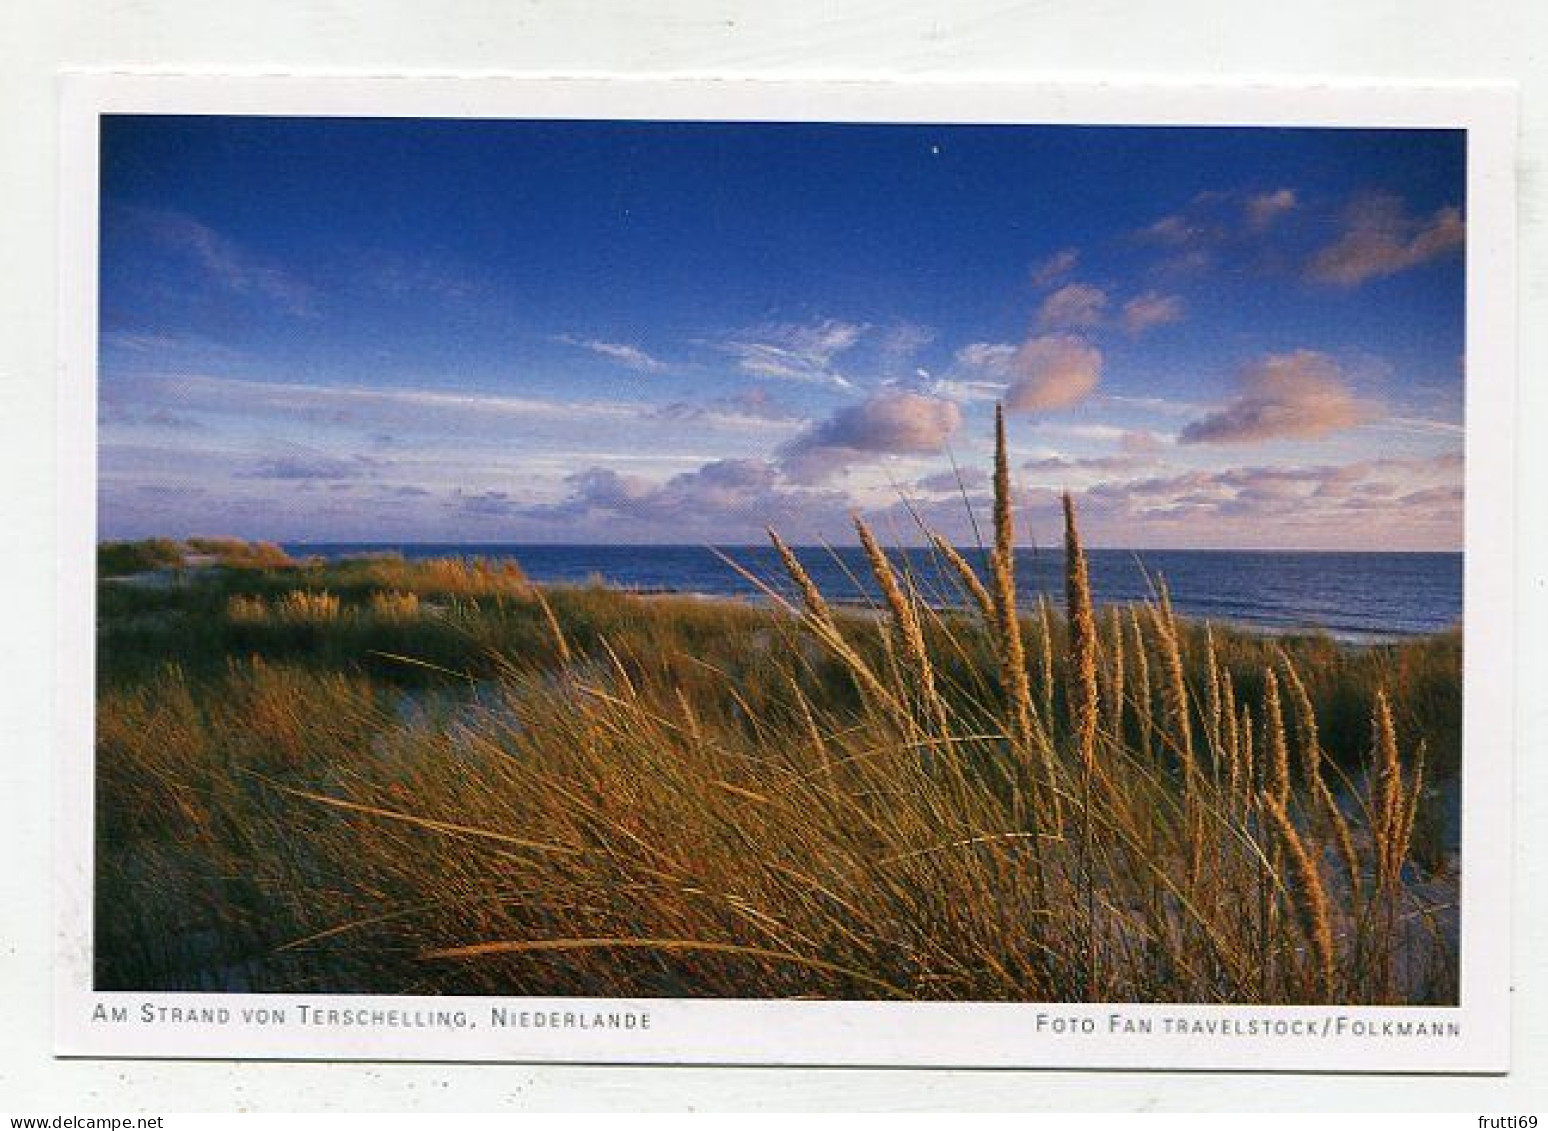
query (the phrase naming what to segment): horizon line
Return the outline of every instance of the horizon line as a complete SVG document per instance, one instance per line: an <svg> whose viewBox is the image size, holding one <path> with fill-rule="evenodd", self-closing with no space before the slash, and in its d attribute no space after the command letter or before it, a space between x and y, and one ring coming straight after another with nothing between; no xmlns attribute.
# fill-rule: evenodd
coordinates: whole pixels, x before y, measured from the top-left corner
<svg viewBox="0 0 1548 1131"><path fill-rule="evenodd" d="M310 549L340 547L382 548L439 547L462 550L481 550L526 548L549 549L646 549L769 550L768 542L549 542L527 541L469 541L421 539L363 540L358 539L310 540L244 538L245 542L270 541L284 548ZM1087 545L1086 552L1164 553L1279 554L1338 555L1417 554L1466 556L1466 548L1343 549L1295 547L1155 546ZM802 542L790 544L792 549L823 551L860 548L858 543ZM1016 550L1036 553L1063 553L1063 545L1057 541L1046 544L1021 544ZM932 550L932 546L924 541L886 545L887 550ZM162 536L98 539L97 546L112 542L134 542ZM953 542L952 546L960 551L988 549L974 544ZM185 541L192 538L237 537L224 535L186 535L173 540Z"/></svg>

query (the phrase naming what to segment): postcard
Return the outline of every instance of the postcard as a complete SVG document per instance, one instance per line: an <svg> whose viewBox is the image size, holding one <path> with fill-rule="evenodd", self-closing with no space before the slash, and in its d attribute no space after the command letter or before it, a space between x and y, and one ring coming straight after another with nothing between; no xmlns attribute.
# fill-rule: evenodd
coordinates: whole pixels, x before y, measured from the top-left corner
<svg viewBox="0 0 1548 1131"><path fill-rule="evenodd" d="M66 1056L1472 1072L1509 1066L1514 103L1500 90L74 76L64 83L61 635L55 1047Z"/></svg>

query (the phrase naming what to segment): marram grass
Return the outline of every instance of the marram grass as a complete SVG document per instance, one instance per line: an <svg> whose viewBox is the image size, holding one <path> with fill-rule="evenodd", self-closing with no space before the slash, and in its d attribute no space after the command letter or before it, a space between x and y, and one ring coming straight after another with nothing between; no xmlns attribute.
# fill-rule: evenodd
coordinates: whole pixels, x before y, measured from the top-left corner
<svg viewBox="0 0 1548 1131"><path fill-rule="evenodd" d="M1271 641L1182 621L1163 596L1142 609L1093 608L1074 502L1067 503L1065 614L1032 617L1016 605L1013 507L1000 425L994 546L986 576L939 538L934 541L963 589L958 609L933 607L857 522L883 600L867 614L831 606L789 546L774 538L802 607L713 604L529 584L512 565L415 566L399 561L217 573L164 592L104 593L103 678L98 710L98 988L1043 1001L1440 1003L1456 1000L1455 871L1427 808L1439 803L1419 750L1448 750L1459 665L1454 637L1355 653L1319 641Z"/></svg>

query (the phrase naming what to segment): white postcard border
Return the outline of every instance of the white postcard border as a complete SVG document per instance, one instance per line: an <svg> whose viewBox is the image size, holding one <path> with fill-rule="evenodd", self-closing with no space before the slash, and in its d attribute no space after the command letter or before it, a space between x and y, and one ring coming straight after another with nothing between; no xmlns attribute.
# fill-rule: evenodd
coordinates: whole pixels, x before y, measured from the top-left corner
<svg viewBox="0 0 1548 1131"><path fill-rule="evenodd" d="M61 302L59 386L59 664L56 703L55 819L55 1051L61 1056L938 1066L1319 1071L1504 1072L1509 1068L1512 761L1514 757L1515 366L1515 98L1511 88L1468 86L1113 85L486 78L383 78L114 74L70 74L62 79ZM280 116L473 117L1455 128L1468 130L1466 470L1461 1000L1456 1008L1293 1007L445 998L247 994L97 993L91 988L96 465L97 121L103 113L260 114ZM473 1026L412 1024L462 1009ZM284 1023L251 1023L243 1010L283 1010ZM206 1021L171 1020L171 1010L212 1011ZM303 1020L302 1009L338 1012L332 1024ZM589 1024L599 1016L634 1020L629 1028ZM1441 1031L1414 1035L1416 1022Z"/></svg>

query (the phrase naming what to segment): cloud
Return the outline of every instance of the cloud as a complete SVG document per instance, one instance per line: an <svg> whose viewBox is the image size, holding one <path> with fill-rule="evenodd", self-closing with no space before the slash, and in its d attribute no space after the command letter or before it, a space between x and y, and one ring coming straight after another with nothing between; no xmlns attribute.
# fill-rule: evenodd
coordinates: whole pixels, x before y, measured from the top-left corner
<svg viewBox="0 0 1548 1131"><path fill-rule="evenodd" d="M195 265L207 279L230 293L258 296L271 301L292 316L307 317L314 313L314 293L310 287L257 254L251 252L195 218L176 211L119 205L108 210L108 221L121 223L159 247Z"/></svg>
<svg viewBox="0 0 1548 1131"><path fill-rule="evenodd" d="M1179 442L1223 444L1255 443L1282 438L1314 438L1362 423L1373 416L1374 406L1355 397L1339 364L1326 355L1309 349L1269 356L1247 366L1238 377L1243 391L1223 408L1183 427Z"/></svg>
<svg viewBox="0 0 1548 1131"><path fill-rule="evenodd" d="M429 298L450 302L460 302L487 295L489 285L465 264L446 260L420 249L411 256L381 248L373 248L360 253L353 273L387 296L418 301Z"/></svg>
<svg viewBox="0 0 1548 1131"><path fill-rule="evenodd" d="M1175 475L1094 485L1087 493L1092 499L1111 505L1119 514L1143 519L1189 512L1222 516L1272 518L1330 518L1334 512L1366 511L1376 507L1395 508L1393 517L1402 518L1401 507L1461 504L1461 458L1452 452L1414 459L1377 459L1337 465L1278 466L1251 466L1214 470L1192 470Z"/></svg>
<svg viewBox="0 0 1548 1131"><path fill-rule="evenodd" d="M1102 430L1097 436L1085 436L1086 439L1100 438L1114 444L1118 451L1107 455L1074 457L1052 452L1023 462L1022 469L1035 475L1062 478L1072 474L1085 476L1105 473L1124 474L1155 465L1165 446L1161 438L1149 431L1137 430L1124 431L1103 426L1094 426ZM1092 426L1072 426L1063 430L1071 433L1089 432ZM1045 427L1044 432L1056 431Z"/></svg>
<svg viewBox="0 0 1548 1131"><path fill-rule="evenodd" d="M457 495L457 504L461 513L474 517L507 517L521 510L521 505L514 500L508 492L504 491L489 490L474 494L466 494L458 490Z"/></svg>
<svg viewBox="0 0 1548 1131"><path fill-rule="evenodd" d="M881 333L877 346L884 372L896 372L909 368L919 353L935 341L937 334L933 329L910 322L899 322Z"/></svg>
<svg viewBox="0 0 1548 1131"><path fill-rule="evenodd" d="M1281 217L1297 207L1298 199L1294 190L1283 188L1278 190L1249 196L1245 202L1244 209L1249 227L1258 230L1266 229Z"/></svg>
<svg viewBox="0 0 1548 1131"><path fill-rule="evenodd" d="M1119 440L1120 447L1124 453L1134 456L1153 456L1159 454L1165 447L1163 440L1154 433L1147 430L1132 430L1123 433Z"/></svg>
<svg viewBox="0 0 1548 1131"><path fill-rule="evenodd" d="M1057 252L1033 266L1030 277L1034 286L1041 288L1050 286L1062 279L1074 268L1080 257L1080 252L1072 247Z"/></svg>
<svg viewBox="0 0 1548 1131"><path fill-rule="evenodd" d="M716 459L660 482L602 467L592 467L567 477L568 496L555 504L523 504L498 491L464 500L464 509L471 505L481 513L563 524L570 529L592 522L615 523L621 519L636 529L657 531L671 539L686 529L700 530L719 540L759 532L770 523L804 522L816 513L842 514L846 500L840 493L793 487L784 482L777 467L760 459Z"/></svg>
<svg viewBox="0 0 1548 1131"><path fill-rule="evenodd" d="M1185 307L1182 299L1176 296L1164 295L1152 291L1139 295L1125 303L1122 314L1124 328L1130 335L1137 335L1150 329L1180 321L1184 316Z"/></svg>
<svg viewBox="0 0 1548 1131"><path fill-rule="evenodd" d="M146 378L123 384L113 395L122 412L144 414L170 404L185 412L353 425L366 430L366 437L379 445L402 446L407 436L431 431L440 436L452 431L462 437L509 438L513 420L541 424L547 436L562 432L584 437L626 429L637 438L646 426L681 439L680 421L691 420L721 432L765 434L771 430L790 431L802 418L758 389L699 405L684 402L663 406L640 401L589 400L569 402L545 398L406 387L319 385L191 375Z"/></svg>
<svg viewBox="0 0 1548 1131"><path fill-rule="evenodd" d="M1102 288L1086 283L1070 283L1051 293L1042 303L1036 317L1037 326L1042 330L1059 329L1083 329L1097 326L1102 322L1109 297Z"/></svg>
<svg viewBox="0 0 1548 1131"><path fill-rule="evenodd" d="M1344 214L1344 230L1340 236L1313 256L1306 271L1313 281L1348 289L1369 280L1399 273L1460 249L1465 243L1465 225L1460 209L1452 207L1441 208L1425 220L1409 214L1403 200L1391 194L1381 193L1366 195L1352 202Z"/></svg>
<svg viewBox="0 0 1548 1131"><path fill-rule="evenodd" d="M1016 350L1009 367L1014 378L1006 393L1005 403L1008 411L1022 413L1048 411L1071 407L1088 397L1099 384L1103 360L1102 351L1083 339L1065 334L1031 338Z"/></svg>
<svg viewBox="0 0 1548 1131"><path fill-rule="evenodd" d="M1099 383L1103 359L1101 351L1082 337L1056 334L1033 337L1020 345L975 342L956 351L954 381L937 383L937 389L963 400L1004 400L1008 411L1026 413L1067 408L1087 398Z"/></svg>
<svg viewBox="0 0 1548 1131"><path fill-rule="evenodd" d="M1129 454L1121 454L1101 457L1076 457L1052 456L1029 460L1022 464L1024 470L1035 473L1096 472L1126 472L1146 465L1153 462L1145 457Z"/></svg>
<svg viewBox="0 0 1548 1131"><path fill-rule="evenodd" d="M750 329L741 335L719 344L719 348L734 357L740 370L754 377L852 389L853 382L834 368L834 360L855 346L869 329L868 325L825 319L804 324L767 325Z"/></svg>
<svg viewBox="0 0 1548 1131"><path fill-rule="evenodd" d="M1013 362L1019 347L1013 344L978 342L963 346L956 351L950 371L945 377L934 380L929 385L929 391L962 404L991 403L1003 399L1007 383L1013 378Z"/></svg>
<svg viewBox="0 0 1548 1131"><path fill-rule="evenodd" d="M1137 238L1142 242L1173 247L1177 247L1189 243L1198 237L1202 230L1191 220L1179 213L1164 216L1137 232Z"/></svg>
<svg viewBox="0 0 1548 1131"><path fill-rule="evenodd" d="M752 388L728 397L717 398L701 404L679 401L664 405L652 414L655 418L684 422L704 422L725 425L752 425L787 424L802 421L802 414L771 396L762 388Z"/></svg>
<svg viewBox="0 0 1548 1131"><path fill-rule="evenodd" d="M918 491L934 494L959 494L963 490L974 491L989 487L990 477L987 471L978 467L965 467L952 471L946 471L923 477L915 481L914 486Z"/></svg>
<svg viewBox="0 0 1548 1131"><path fill-rule="evenodd" d="M541 398L417 388L259 381L200 375L179 375L138 380L118 391L125 400L132 395L144 404L175 404L190 410L239 414L266 413L284 417L335 422L366 420L408 427L433 420L499 428L512 418L586 422L600 420L637 421L646 410L640 404L606 401L560 401Z"/></svg>
<svg viewBox="0 0 1548 1131"><path fill-rule="evenodd" d="M1293 189L1283 188L1259 193L1214 190L1198 193L1183 206L1131 234L1133 242L1163 253L1159 267L1176 274L1194 274L1224 262L1255 270L1283 270L1281 249L1276 247L1276 231L1282 219L1301 206Z"/></svg>
<svg viewBox="0 0 1548 1131"><path fill-rule="evenodd" d="M1012 365L1019 347L1011 344L987 343L972 343L960 348L955 355L956 367L971 373L1007 379L1012 375Z"/></svg>
<svg viewBox="0 0 1548 1131"><path fill-rule="evenodd" d="M643 372L662 372L668 368L667 364L634 345L560 335L556 340L594 353L618 362L630 368Z"/></svg>
<svg viewBox="0 0 1548 1131"><path fill-rule="evenodd" d="M846 406L785 445L780 454L781 465L792 478L802 482L818 482L853 464L886 455L925 454L940 452L961 423L961 410L955 402L940 397L888 387L857 404Z"/></svg>
<svg viewBox="0 0 1548 1131"><path fill-rule="evenodd" d="M115 397L104 394L99 401L98 420L101 427L137 427L173 430L195 430L204 428L203 424L195 419L164 408L135 408L124 405Z"/></svg>
<svg viewBox="0 0 1548 1131"><path fill-rule="evenodd" d="M290 481L339 481L358 478L373 472L381 466L380 462L364 457L339 458L320 454L305 453L264 459L249 468L235 473L236 478Z"/></svg>

